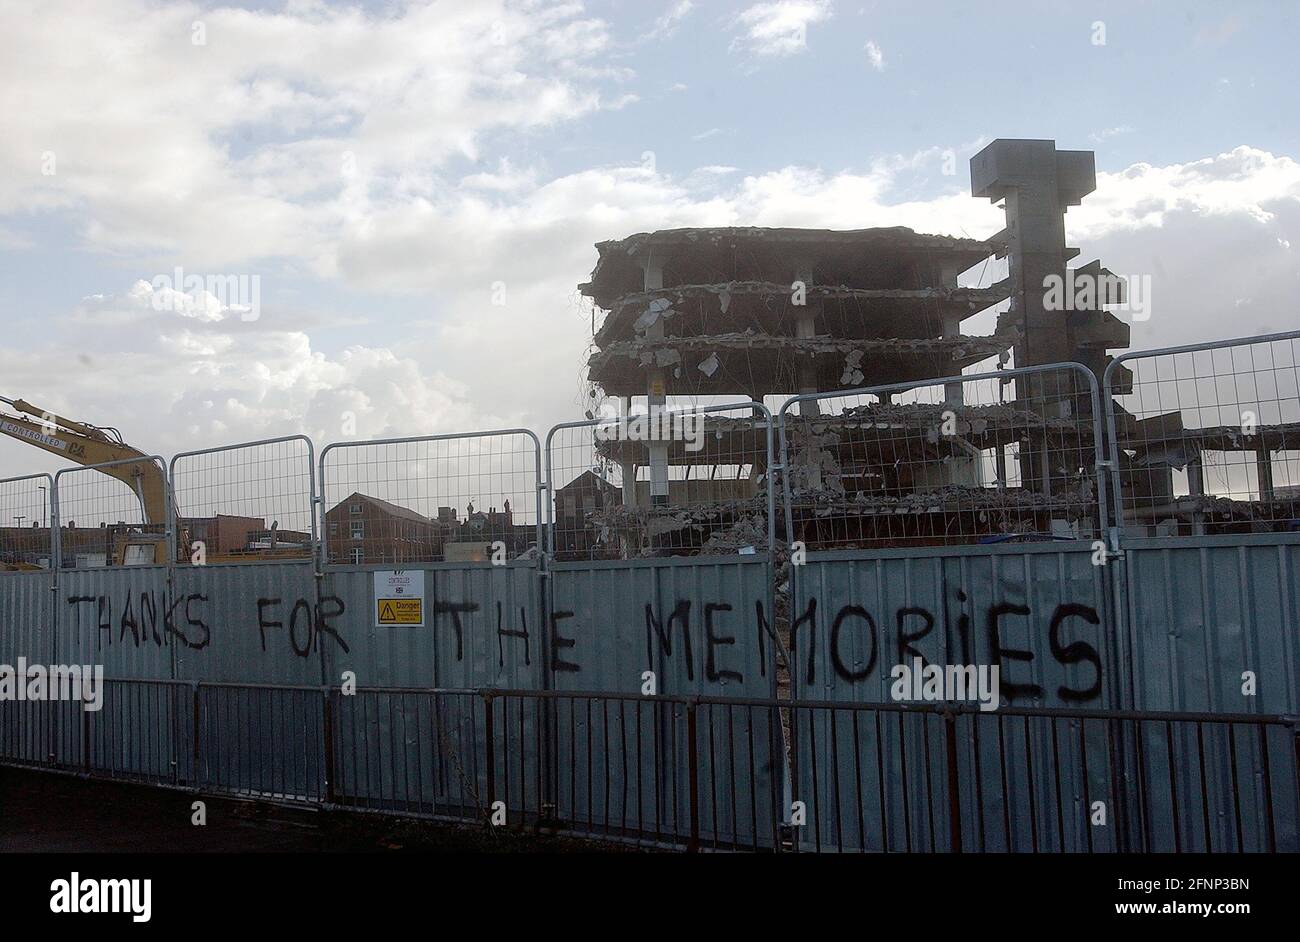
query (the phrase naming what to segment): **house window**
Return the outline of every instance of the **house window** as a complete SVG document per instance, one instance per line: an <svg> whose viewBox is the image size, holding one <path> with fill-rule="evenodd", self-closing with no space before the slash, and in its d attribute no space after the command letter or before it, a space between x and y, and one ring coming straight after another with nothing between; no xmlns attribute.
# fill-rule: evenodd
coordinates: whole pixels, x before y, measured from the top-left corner
<svg viewBox="0 0 1300 942"><path fill-rule="evenodd" d="M362 548L358 547L355 547L351 549L349 554L351 563L355 565L361 565L364 561L364 553Z"/></svg>
<svg viewBox="0 0 1300 942"><path fill-rule="evenodd" d="M364 538L364 521L353 521L351 524L351 539L356 540L360 540Z"/></svg>
<svg viewBox="0 0 1300 942"><path fill-rule="evenodd" d="M331 522L329 525L329 531L330 535L336 535L338 531L338 524L335 522Z"/></svg>
<svg viewBox="0 0 1300 942"><path fill-rule="evenodd" d="M349 505L349 513L354 515L358 515L362 513L362 505L359 503L354 503Z"/></svg>

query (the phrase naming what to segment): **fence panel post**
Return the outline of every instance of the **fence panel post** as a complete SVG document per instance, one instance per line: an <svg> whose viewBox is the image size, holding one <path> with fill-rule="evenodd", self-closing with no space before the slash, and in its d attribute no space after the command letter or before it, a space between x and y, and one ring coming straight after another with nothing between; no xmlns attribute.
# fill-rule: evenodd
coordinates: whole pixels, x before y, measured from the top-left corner
<svg viewBox="0 0 1300 942"><path fill-rule="evenodd" d="M325 798L327 803L331 804L335 803L335 756L334 733L333 700L331 687L327 686L323 688L323 713L322 722Z"/></svg>
<svg viewBox="0 0 1300 942"><path fill-rule="evenodd" d="M697 697L691 697L686 701L689 805L690 827L690 836L687 848L688 852L698 852L700 843L699 789L698 770Z"/></svg>
<svg viewBox="0 0 1300 942"><path fill-rule="evenodd" d="M90 711L82 709L82 717L81 732L82 748L83 770L86 774L90 774L92 769L90 745Z"/></svg>
<svg viewBox="0 0 1300 942"><path fill-rule="evenodd" d="M962 853L962 842L957 744L956 735L956 715L951 711L944 711L943 716L947 773L947 793L949 812L950 853Z"/></svg>
<svg viewBox="0 0 1300 942"><path fill-rule="evenodd" d="M493 697L489 690L482 692L485 712L485 766L487 785L487 823L491 824L492 809L496 801L495 764L496 758L493 707Z"/></svg>
<svg viewBox="0 0 1300 942"><path fill-rule="evenodd" d="M201 722L201 709L200 682L195 682L191 685L192 695L192 760L193 764L191 785L197 790L200 786L202 779Z"/></svg>

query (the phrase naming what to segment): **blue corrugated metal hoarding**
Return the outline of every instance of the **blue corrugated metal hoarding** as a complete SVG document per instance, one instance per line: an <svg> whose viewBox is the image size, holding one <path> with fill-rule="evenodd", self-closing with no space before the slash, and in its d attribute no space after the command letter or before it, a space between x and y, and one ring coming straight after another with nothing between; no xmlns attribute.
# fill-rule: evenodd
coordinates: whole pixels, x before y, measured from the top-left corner
<svg viewBox="0 0 1300 942"><path fill-rule="evenodd" d="M775 695L775 652L771 634L770 568L766 556L745 557L691 557L594 563L559 563L551 567L547 649L553 689L641 694L652 671L656 694L768 698ZM612 698L594 702L558 699L550 707L556 742L553 775L558 816L598 833L623 832L632 826L659 835L682 835L689 831L690 715L685 703ZM725 846L772 846L785 782L780 726L771 710L714 707L696 712L695 727L701 842Z"/></svg>
<svg viewBox="0 0 1300 942"><path fill-rule="evenodd" d="M53 574L49 572L8 572L0 574L0 663L16 668L20 657L36 663L44 663L54 649ZM0 755L9 760L26 763L46 763L58 740L56 720L35 704L10 700L0 701Z"/></svg>
<svg viewBox="0 0 1300 942"><path fill-rule="evenodd" d="M355 674L358 696L333 696L335 752L340 758L334 788L336 801L369 807L462 815L465 809L482 807L488 781L481 757L486 733L483 701L470 695L413 693L401 688L465 689L483 687L539 689L543 683L540 581L536 565L523 560L504 564L430 564L414 567L424 573L425 623L422 627L377 626L373 586L376 567L329 567L321 590L333 616L338 641L327 652L327 675L332 686L341 683L346 670ZM540 761L534 716L525 716L523 732L508 723L496 735L512 735L512 756L524 766L527 779L536 780ZM534 790L517 792L507 803L513 813L539 814L541 797Z"/></svg>
<svg viewBox="0 0 1300 942"><path fill-rule="evenodd" d="M1106 569L1093 563L1093 544L1083 542L810 554L794 574L791 653L795 698L816 701L892 704L895 665L998 665L1002 704L1021 707L1115 707L1121 703L1119 639L1111 627ZM961 798L962 846L992 850L1087 849L1086 795L1108 794L1095 755L1106 753L1104 738L1091 726L1068 735L1039 722L1013 729L1014 722L967 717L958 720L959 745L952 754L945 746L943 725L934 715L903 711L833 711L808 709L794 713L791 737L797 779L796 800L805 802L809 822L798 831L801 845L811 849L946 850L952 842L951 805L944 787L953 756L960 781L976 785ZM1060 826L1036 835L1030 818L1041 810L1058 817ZM1049 762L1058 765L1054 777L1032 776L1031 770ZM1088 754L1088 788L1081 787Z"/></svg>
<svg viewBox="0 0 1300 942"><path fill-rule="evenodd" d="M1288 533L1123 540L1128 587L1127 612L1133 703L1138 709L1297 715L1300 707L1300 545ZM1151 816L1176 823L1160 835L1157 849L1211 850L1238 845L1259 849L1266 847L1270 811L1264 780L1286 759L1257 732L1220 727L1198 737L1188 731L1167 732L1154 724L1143 733L1140 774L1157 783ZM1169 762L1170 754L1197 757L1198 762ZM1173 805L1176 796L1183 807L1178 815ZM1236 795L1245 808L1233 808ZM1206 768L1204 783L1198 769Z"/></svg>

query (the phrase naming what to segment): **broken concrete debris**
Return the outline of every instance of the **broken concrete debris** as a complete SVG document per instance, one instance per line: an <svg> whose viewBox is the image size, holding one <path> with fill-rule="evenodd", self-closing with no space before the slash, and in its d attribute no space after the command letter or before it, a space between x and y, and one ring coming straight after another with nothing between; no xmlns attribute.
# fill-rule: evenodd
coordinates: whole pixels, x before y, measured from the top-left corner
<svg viewBox="0 0 1300 942"><path fill-rule="evenodd" d="M766 411L741 404L705 419L705 446L689 452L676 442L600 441L596 452L622 483L607 485L616 498L588 517L618 555L735 552L746 546L782 553L781 544L800 539L810 548L956 542L1030 535L1099 536L1097 409L1086 374L1073 368L969 385L959 374L1073 362L1100 377L1113 360L1109 350L1128 346L1128 327L1102 308L1101 296L1084 309L1056 311L1043 292L1078 252L1065 243L1064 213L1096 188L1092 153L1059 150L1048 140L996 140L972 159L972 194L1004 204L1006 227L987 240L925 234L901 227L849 230L736 227L660 230L600 243L591 280L579 288L603 313L587 368L594 395L644 401L647 412L714 396L760 403L800 396L783 417L788 463L781 478L768 464ZM1136 493L1163 499L1164 512L1183 518L1227 512L1199 494L1196 511L1174 498L1166 475L1175 467L1193 467L1211 447L1260 448L1228 429L1184 431L1178 422L1159 428L1115 408L1122 472ZM1006 277L987 285L962 283L992 258L1008 260ZM767 489L790 495L789 527L782 512L768 521ZM1112 369L1113 387L1121 396L1131 388L1132 375L1121 363ZM992 333L965 333L966 321L984 312ZM1296 442L1296 435L1263 429L1264 441ZM1113 276L1096 261L1069 272ZM865 388L884 390L832 400L823 395ZM768 547L770 522L783 539Z"/></svg>

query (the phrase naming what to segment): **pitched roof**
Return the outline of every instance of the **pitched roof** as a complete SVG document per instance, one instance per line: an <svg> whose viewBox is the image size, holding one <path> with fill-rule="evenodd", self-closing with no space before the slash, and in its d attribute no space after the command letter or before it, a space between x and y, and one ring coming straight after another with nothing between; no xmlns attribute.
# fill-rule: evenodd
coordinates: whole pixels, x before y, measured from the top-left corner
<svg viewBox="0 0 1300 942"><path fill-rule="evenodd" d="M346 504L360 500L376 506L386 514L403 519L430 524L436 523L432 519L413 510L384 500L357 492L354 492L334 506L328 513L332 513Z"/></svg>

